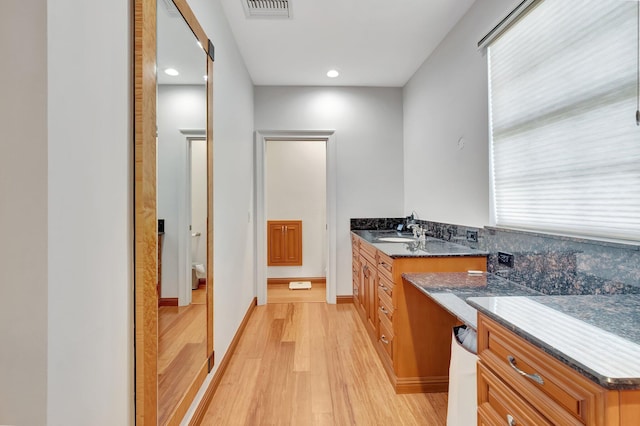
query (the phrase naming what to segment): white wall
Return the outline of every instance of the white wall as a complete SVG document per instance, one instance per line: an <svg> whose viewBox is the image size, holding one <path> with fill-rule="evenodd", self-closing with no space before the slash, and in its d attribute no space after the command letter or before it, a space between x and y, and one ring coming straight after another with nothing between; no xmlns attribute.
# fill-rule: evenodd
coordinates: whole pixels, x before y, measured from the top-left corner
<svg viewBox="0 0 640 426"><path fill-rule="evenodd" d="M334 130L337 147L337 243L337 295L350 295L352 291L351 285L350 224L349 219L353 217L396 217L402 214L403 198L402 93L400 88L296 87L255 87L255 130Z"/></svg>
<svg viewBox="0 0 640 426"><path fill-rule="evenodd" d="M216 53L214 69L214 262L214 343L216 370L255 295L255 280L253 263L254 249L253 217L248 218L248 212L253 212L253 85L226 20L219 0L194 0L189 2L205 31L214 44Z"/></svg>
<svg viewBox="0 0 640 426"><path fill-rule="evenodd" d="M133 373L132 184L133 180L131 106L131 9L129 1L85 2L66 0L48 0L48 118L49 134L48 167L48 323L47 425L124 425L133 423ZM32 47L21 41L21 49L28 50Z"/></svg>
<svg viewBox="0 0 640 426"><path fill-rule="evenodd" d="M42 425L46 423L47 377L47 250L47 111L46 107L47 85L46 0L11 0L2 2L0 17L0 56L4 65L0 82L0 227L0 411L0 424L31 425Z"/></svg>
<svg viewBox="0 0 640 426"><path fill-rule="evenodd" d="M303 257L302 266L272 266L267 268L267 277L273 278L326 277L326 234L326 143L315 141L267 141L266 146L266 202L267 220L302 220L302 251Z"/></svg>
<svg viewBox="0 0 640 426"><path fill-rule="evenodd" d="M414 210L424 219L475 226L482 226L489 223L489 197L487 67L485 54L477 49L477 42L515 5L513 0L485 0L476 2L413 76L403 90L404 127L404 185L405 191L404 210L407 214ZM463 137L464 147L459 149L458 140Z"/></svg>
<svg viewBox="0 0 640 426"><path fill-rule="evenodd" d="M178 225L182 221L186 221L184 205L188 181L187 176L188 146L187 137L179 130L199 129L204 130L206 126L206 93L205 86L189 85L159 85L158 90L157 108L158 142L158 161L157 170L158 182L157 193L158 201L157 210L159 219L165 219L165 232L163 244L161 298L174 298L180 295L178 286L180 270L179 265L182 265L183 278L190 284L191 266L185 263L186 251L191 249L190 231L186 229L180 230ZM180 232L184 233L180 241ZM178 262L181 255L183 262ZM180 248L180 243L186 245Z"/></svg>

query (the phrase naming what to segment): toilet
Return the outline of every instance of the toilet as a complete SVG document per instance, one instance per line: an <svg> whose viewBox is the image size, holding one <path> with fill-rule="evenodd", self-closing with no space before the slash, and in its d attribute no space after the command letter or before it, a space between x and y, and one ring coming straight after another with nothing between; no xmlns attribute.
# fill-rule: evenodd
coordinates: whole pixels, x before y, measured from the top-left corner
<svg viewBox="0 0 640 426"><path fill-rule="evenodd" d="M200 280L202 279L206 279L206 271L204 265L200 263L193 263L192 266L192 290L194 290L198 288Z"/></svg>

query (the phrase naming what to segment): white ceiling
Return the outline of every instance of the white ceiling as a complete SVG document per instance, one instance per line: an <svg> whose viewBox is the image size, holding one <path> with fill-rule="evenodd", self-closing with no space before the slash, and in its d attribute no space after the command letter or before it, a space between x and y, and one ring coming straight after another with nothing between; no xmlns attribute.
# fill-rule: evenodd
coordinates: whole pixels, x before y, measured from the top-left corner
<svg viewBox="0 0 640 426"><path fill-rule="evenodd" d="M334 85L402 87L449 31L472 5L475 0L289 0L293 19L266 19L246 18L241 0L221 0L228 20L250 74L255 85ZM341 73L338 78L330 79L325 75L330 68L338 68Z"/></svg>

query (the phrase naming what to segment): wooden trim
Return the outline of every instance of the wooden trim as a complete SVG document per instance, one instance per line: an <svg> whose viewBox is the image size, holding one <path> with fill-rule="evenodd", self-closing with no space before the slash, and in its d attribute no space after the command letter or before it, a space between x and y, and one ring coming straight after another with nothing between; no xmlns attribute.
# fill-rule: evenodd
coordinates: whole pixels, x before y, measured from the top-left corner
<svg viewBox="0 0 640 426"><path fill-rule="evenodd" d="M157 356L158 342L157 325L158 321L157 260L156 168L156 1L134 0L134 133L135 159L134 176L135 215L134 246L135 268L134 283L135 311L134 315L135 329L135 417L137 425L157 425Z"/></svg>
<svg viewBox="0 0 640 426"><path fill-rule="evenodd" d="M404 377L396 378L394 386L396 394L427 393L448 392L449 379L448 376L440 376L442 377L430 378L402 378Z"/></svg>
<svg viewBox="0 0 640 426"><path fill-rule="evenodd" d="M339 304L350 304L354 303L352 295L341 295L336 297L336 303Z"/></svg>
<svg viewBox="0 0 640 426"><path fill-rule="evenodd" d="M313 284L319 284L326 283L326 277L294 277L292 278L267 278L267 285L277 285L288 284L293 281L309 281Z"/></svg>
<svg viewBox="0 0 640 426"><path fill-rule="evenodd" d="M186 0L173 0L174 3L186 22L187 22L191 30L200 43L204 51L208 54L208 42L209 40L206 34Z"/></svg>
<svg viewBox="0 0 640 426"><path fill-rule="evenodd" d="M158 304L158 306L178 306L178 298L160 298Z"/></svg>
<svg viewBox="0 0 640 426"><path fill-rule="evenodd" d="M249 320L257 305L257 298L254 297L243 319L230 344L228 349L212 379L191 420L188 426L195 426L201 424L207 409L229 365L231 359L245 330Z"/></svg>
<svg viewBox="0 0 640 426"><path fill-rule="evenodd" d="M213 154L214 150L213 131L213 110L214 102L213 93L214 71L214 63L210 56L207 55L207 81L206 88L207 94L206 98L207 104L207 130L206 134L207 152L207 244L206 278L207 286L206 301L207 299L207 358L212 358L214 351L214 257L214 199L213 195L214 191L214 158ZM212 362L209 366L209 372L213 366ZM209 44L203 42L204 46Z"/></svg>

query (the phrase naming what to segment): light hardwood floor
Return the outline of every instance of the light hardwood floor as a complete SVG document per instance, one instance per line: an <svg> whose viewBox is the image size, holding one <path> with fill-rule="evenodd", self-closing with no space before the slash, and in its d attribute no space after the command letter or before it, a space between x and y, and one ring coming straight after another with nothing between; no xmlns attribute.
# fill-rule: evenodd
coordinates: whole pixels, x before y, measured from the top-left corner
<svg viewBox="0 0 640 426"><path fill-rule="evenodd" d="M289 289L288 284L269 284L267 288L267 303L281 303L304 302L326 302L326 283L313 283L311 289L305 289L293 290Z"/></svg>
<svg viewBox="0 0 640 426"><path fill-rule="evenodd" d="M447 399L446 394L413 394L395 395L373 346L352 304L330 305L323 303L289 303L285 304L270 304L256 307L227 370L205 414L202 425L423 425L434 426L445 425Z"/></svg>
<svg viewBox="0 0 640 426"><path fill-rule="evenodd" d="M165 424L199 370L206 358L206 304L204 304L204 296L207 290L199 289L192 292L192 304L184 307L164 306L158 308L158 424Z"/></svg>

